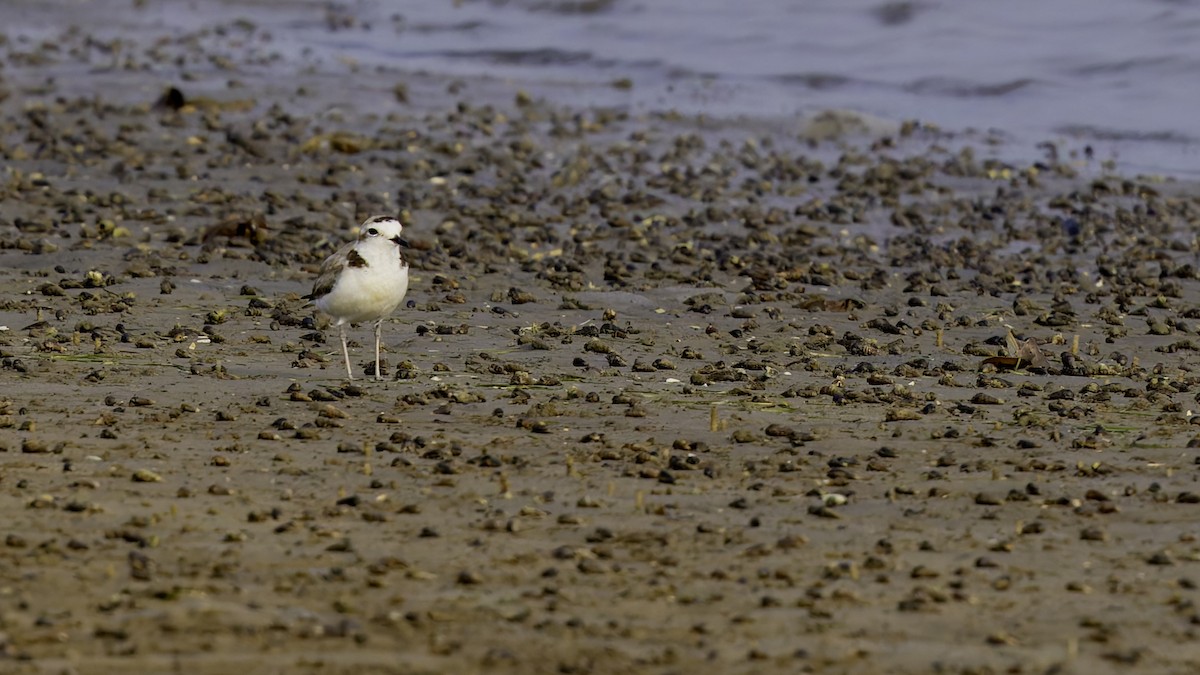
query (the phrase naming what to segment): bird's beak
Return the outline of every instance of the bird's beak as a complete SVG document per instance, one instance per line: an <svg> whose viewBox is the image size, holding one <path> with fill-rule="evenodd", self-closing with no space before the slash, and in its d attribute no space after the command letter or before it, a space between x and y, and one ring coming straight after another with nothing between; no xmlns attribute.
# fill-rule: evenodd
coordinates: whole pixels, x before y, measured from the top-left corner
<svg viewBox="0 0 1200 675"><path fill-rule="evenodd" d="M402 247L409 247L409 243L403 238L399 236L391 238L391 241Z"/></svg>

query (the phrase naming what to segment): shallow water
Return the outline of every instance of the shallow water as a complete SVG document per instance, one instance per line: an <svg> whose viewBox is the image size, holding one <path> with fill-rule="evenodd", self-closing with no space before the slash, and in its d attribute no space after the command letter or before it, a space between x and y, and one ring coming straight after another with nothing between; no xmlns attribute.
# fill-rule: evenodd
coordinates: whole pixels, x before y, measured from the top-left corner
<svg viewBox="0 0 1200 675"><path fill-rule="evenodd" d="M404 3L400 21L380 20L355 50L356 56L395 59L409 67L444 72L497 74L516 78L606 81L629 77L634 87L628 92L613 92L638 106L669 107L720 114L790 115L844 107L892 119L920 119L950 129L994 129L1031 148L1041 140L1066 140L1068 145L1092 144L1100 158L1111 158L1129 169L1193 174L1200 170L1197 72L1200 68L1200 3L1190 0L1135 2L1127 0L1019 0L1008 2L897 2L756 0L746 3L723 0L551 0L438 2ZM390 6L381 2L355 9L387 17ZM350 49L349 41L325 40L325 46Z"/></svg>
<svg viewBox="0 0 1200 675"><path fill-rule="evenodd" d="M1065 151L1093 147L1096 159L1115 160L1121 171L1200 175L1200 90L1195 81L1200 62L1200 3L1196 0L1083 0L984 2L868 2L856 0L752 0L421 0L409 2L362 0L340 3L281 1L202 3L146 0L130 26L128 2L118 2L125 24L88 23L88 30L175 32L245 19L270 30L276 39L264 47L283 55L283 71L293 64L343 64L346 60L435 73L499 77L542 91L555 88L575 104L623 105L634 110L674 109L720 116L747 115L784 119L829 109L852 109L890 120L919 119L949 131L978 130L1005 138L1009 156L1040 157L1039 141L1054 141ZM0 8L9 32L45 38L62 26L38 25L32 9ZM96 11L112 0L80 2L80 9ZM630 86L600 86L623 80Z"/></svg>

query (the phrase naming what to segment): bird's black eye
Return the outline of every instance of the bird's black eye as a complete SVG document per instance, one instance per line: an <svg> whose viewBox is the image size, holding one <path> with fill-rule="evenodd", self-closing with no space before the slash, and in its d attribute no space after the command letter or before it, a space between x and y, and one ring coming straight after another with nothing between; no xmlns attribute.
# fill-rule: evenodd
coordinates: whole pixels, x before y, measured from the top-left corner
<svg viewBox="0 0 1200 675"><path fill-rule="evenodd" d="M367 230L368 235L371 236L378 236L379 234L379 230L373 227Z"/></svg>

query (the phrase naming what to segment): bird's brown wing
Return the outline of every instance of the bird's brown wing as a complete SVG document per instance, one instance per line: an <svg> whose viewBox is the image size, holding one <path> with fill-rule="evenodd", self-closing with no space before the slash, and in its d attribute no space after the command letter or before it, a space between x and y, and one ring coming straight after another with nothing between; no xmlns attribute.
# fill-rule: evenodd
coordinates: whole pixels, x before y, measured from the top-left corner
<svg viewBox="0 0 1200 675"><path fill-rule="evenodd" d="M353 242L351 242L326 259L322 264L317 278L314 283L312 292L303 298L310 300L316 300L330 293L334 287L346 263L347 255L353 248Z"/></svg>

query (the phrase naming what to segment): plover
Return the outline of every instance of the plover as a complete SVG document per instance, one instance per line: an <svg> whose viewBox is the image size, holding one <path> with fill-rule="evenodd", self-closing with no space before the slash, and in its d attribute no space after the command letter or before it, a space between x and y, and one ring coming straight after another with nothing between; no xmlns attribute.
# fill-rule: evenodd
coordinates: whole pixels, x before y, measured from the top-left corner
<svg viewBox="0 0 1200 675"><path fill-rule="evenodd" d="M397 218L389 216L372 216L362 223L357 240L347 243L323 262L311 294L304 297L313 301L317 308L331 317L339 328L348 377L353 380L346 335L346 325L374 321L375 331L375 378L381 381L380 348L382 323L399 305L405 296L408 285L408 265L400 248L408 245L401 236L403 226Z"/></svg>

